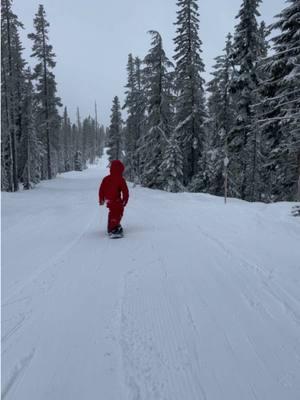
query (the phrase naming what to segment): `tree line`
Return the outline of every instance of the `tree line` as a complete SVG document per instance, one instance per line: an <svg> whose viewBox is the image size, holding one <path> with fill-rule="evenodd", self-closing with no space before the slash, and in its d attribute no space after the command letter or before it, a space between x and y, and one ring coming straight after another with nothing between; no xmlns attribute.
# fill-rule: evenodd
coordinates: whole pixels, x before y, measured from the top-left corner
<svg viewBox="0 0 300 400"><path fill-rule="evenodd" d="M226 192L230 196L252 201L272 201L300 199L300 0L287 0L287 6L275 17L275 21L270 27L260 20L259 6L262 0L243 0L236 18L237 22L234 32L227 35L223 53L216 57L211 80L206 84L203 78L202 42L199 36L199 8L196 0L178 0L174 57L173 62L166 56L160 32L150 31L151 47L147 55L142 59L129 54L127 68L127 80L124 106L120 105L118 97L114 97L108 139L110 158L121 158L125 161L128 179L148 187L175 192L184 190L222 195ZM126 109L126 119L122 122L121 109Z"/></svg>
<svg viewBox="0 0 300 400"><path fill-rule="evenodd" d="M88 162L92 163L101 155L105 136L104 127L100 125L97 119L97 109L95 104L95 116L81 119L78 109L76 123L71 123L66 106L61 116L59 111L62 106L61 100L57 94L57 86L54 73L55 61L55 54L48 35L49 27L44 7L40 5L34 19L34 32L27 35L32 41L32 55L36 63L32 71L22 54L23 49L19 33L24 27L12 9L12 0L1 0L1 99L2 103L1 114L1 190L14 192L20 188L29 189L42 180L51 179L58 173L85 169Z"/></svg>

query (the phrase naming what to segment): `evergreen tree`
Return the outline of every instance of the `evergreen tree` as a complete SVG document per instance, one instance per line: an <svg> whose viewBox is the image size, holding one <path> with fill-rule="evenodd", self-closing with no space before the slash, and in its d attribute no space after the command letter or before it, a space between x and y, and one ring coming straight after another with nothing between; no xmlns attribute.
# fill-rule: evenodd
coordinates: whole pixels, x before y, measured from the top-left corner
<svg viewBox="0 0 300 400"><path fill-rule="evenodd" d="M77 149L76 145L77 139L77 135L78 131L77 127L75 123L72 123L71 126L71 141L72 145L71 160L72 169L70 170L75 170L75 156Z"/></svg>
<svg viewBox="0 0 300 400"><path fill-rule="evenodd" d="M80 111L78 107L77 106L76 115L76 129L75 148L75 153L79 152L78 151L82 152L82 139L83 141L82 134L82 125Z"/></svg>
<svg viewBox="0 0 300 400"><path fill-rule="evenodd" d="M46 19L46 14L43 5L40 5L34 20L35 33L32 33L27 36L33 41L32 53L31 57L37 57L38 63L34 69L33 78L37 80L36 93L38 104L38 115L39 117L37 121L38 129L41 134L41 139L46 149L47 159L46 158L45 170L43 174L45 178L51 179L53 175L52 170L56 167L52 164L51 159L53 152L57 151L58 143L58 133L60 125L60 120L57 107L61 106L60 99L56 94L56 86L55 77L52 71L56 64L54 60L55 56L52 46L49 44L48 31L49 24Z"/></svg>
<svg viewBox="0 0 300 400"><path fill-rule="evenodd" d="M82 127L82 152L83 168L86 169L87 167L87 163L89 159L89 141L91 125L91 120L90 115L88 118L84 118L83 120Z"/></svg>
<svg viewBox="0 0 300 400"><path fill-rule="evenodd" d="M83 144L82 153L85 163L89 162L90 163L94 163L96 156L96 151L100 153L100 149L96 150L96 121L90 115L89 117L84 119L83 122L82 126Z"/></svg>
<svg viewBox="0 0 300 400"><path fill-rule="evenodd" d="M24 70L25 62L22 57L22 48L19 36L19 29L24 27L17 16L12 12L12 0L1 0L1 47L2 51L1 58L1 83L2 113L1 125L2 155L3 159L1 164L4 169L3 174L4 181L1 188L10 191L18 191L18 141L20 137L22 120L21 119L22 99L24 87Z"/></svg>
<svg viewBox="0 0 300 400"><path fill-rule="evenodd" d="M108 134L108 141L107 146L108 144L109 149L107 153L109 156L109 160L120 159L122 158L122 121L119 98L116 95L113 100L113 105L111 111L111 121Z"/></svg>
<svg viewBox="0 0 300 400"><path fill-rule="evenodd" d="M226 44L223 55L216 57L216 63L214 66L213 79L207 84L207 89L210 94L208 101L208 119L207 123L208 137L208 146L207 163L206 167L207 171L209 184L207 189L211 193L217 195L222 195L224 190L224 160L227 155L227 138L231 128L232 130L235 113L232 97L230 91L231 79L232 81L233 68L231 60L232 46L232 35L228 33Z"/></svg>
<svg viewBox="0 0 300 400"><path fill-rule="evenodd" d="M168 140L163 156L163 160L160 166L160 179L163 183L162 188L167 191L174 192L178 192L183 190L183 156L175 132L173 132L170 139Z"/></svg>
<svg viewBox="0 0 300 400"><path fill-rule="evenodd" d="M97 157L101 157L101 156L103 153L103 151L105 143L105 127L102 125L100 125L98 129L97 138Z"/></svg>
<svg viewBox="0 0 300 400"><path fill-rule="evenodd" d="M128 59L127 69L128 79L127 83L125 87L126 88L125 95L126 95L124 104L123 109L127 109L127 116L125 128L125 142L124 146L125 152L125 158L126 172L131 182L134 178L134 162L133 160L136 143L136 137L135 114L135 100L136 86L134 64L134 60L132 54L129 54Z"/></svg>
<svg viewBox="0 0 300 400"><path fill-rule="evenodd" d="M35 104L34 97L34 93L30 68L26 72L25 92L22 112L23 118L23 126L19 149L19 160L20 174L24 189L29 189L39 182L41 177L41 160L44 155L44 149L42 144L39 140L36 130L35 121L35 112L34 108Z"/></svg>
<svg viewBox="0 0 300 400"><path fill-rule="evenodd" d="M143 140L145 132L146 120L145 114L147 105L146 104L145 83L146 84L142 67L142 62L140 58L136 57L134 61L135 73L135 94L134 98L135 122L136 131L135 140L135 145L133 157L134 172L135 176L135 181L141 182L141 173L143 169L143 159L140 150L142 147Z"/></svg>
<svg viewBox="0 0 300 400"><path fill-rule="evenodd" d="M300 0L288 0L289 5L275 18L279 19L271 27L276 33L272 39L274 54L265 60L264 70L268 78L264 83L262 92L264 97L257 107L259 118L258 123L263 135L263 148L264 162L262 174L265 182L264 198L269 201L292 200L300 195L300 75L300 17Z"/></svg>
<svg viewBox="0 0 300 400"><path fill-rule="evenodd" d="M204 96L204 79L200 76L204 69L204 65L201 56L201 41L198 34L199 28L199 20L198 5L196 0L178 0L177 4L179 8L177 12L177 35L174 40L175 44L176 78L177 102L176 103L176 129L178 136L180 145L183 150L184 162L184 183L189 184L191 180L201 167L200 159L202 155L204 135L205 105Z"/></svg>
<svg viewBox="0 0 300 400"><path fill-rule="evenodd" d="M82 154L80 150L78 150L75 152L74 163L75 167L75 171L82 171L83 169L83 163Z"/></svg>
<svg viewBox="0 0 300 400"><path fill-rule="evenodd" d="M160 35L157 31L150 31L152 38L151 44L152 46L144 60L145 67L143 72L145 80L145 88L147 99L147 107L146 128L140 153L143 160L143 169L141 178L142 184L148 187L157 188L162 187L161 175L158 172L162 163L164 151L168 138L170 138L173 129L172 122L172 74L167 70L172 67L172 63L167 58L163 48L162 39Z"/></svg>
<svg viewBox="0 0 300 400"><path fill-rule="evenodd" d="M140 164L139 149L144 130L145 115L145 99L141 66L141 61L137 56L134 60L133 55L129 53L127 66L128 80L126 85L125 100L123 108L127 110L127 117L125 125L125 155L126 173L131 181L140 181L140 172L141 168Z"/></svg>
<svg viewBox="0 0 300 400"><path fill-rule="evenodd" d="M73 158L74 150L72 140L72 129L70 119L68 115L67 107L65 107L63 116L62 120L61 131L62 144L63 166L64 171L68 172L72 170L73 168Z"/></svg>
<svg viewBox="0 0 300 400"><path fill-rule="evenodd" d="M259 85L259 80L258 65L261 54L261 36L258 23L256 18L260 15L258 9L261 0L243 0L240 10L237 16L239 22L235 28L234 42L232 56L236 71L231 88L234 95L234 100L236 104L236 119L235 124L229 135L229 141L228 145L230 162L229 169L231 176L233 185L232 189L236 193L243 199L255 200L257 193L256 182L258 169L257 164L258 140L254 114L252 106L258 102L257 90Z"/></svg>

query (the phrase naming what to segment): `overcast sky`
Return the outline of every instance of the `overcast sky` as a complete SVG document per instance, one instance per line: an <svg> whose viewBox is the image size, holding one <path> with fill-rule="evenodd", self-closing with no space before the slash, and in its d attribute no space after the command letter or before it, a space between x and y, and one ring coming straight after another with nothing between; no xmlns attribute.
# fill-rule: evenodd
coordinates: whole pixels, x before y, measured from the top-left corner
<svg viewBox="0 0 300 400"><path fill-rule="evenodd" d="M63 104L67 106L73 120L78 105L82 116L94 113L94 100L97 100L101 123L109 124L110 110L113 96L118 95L122 101L124 97L124 86L126 82L126 68L128 53L132 52L136 56L143 58L150 46L150 37L147 33L148 30L158 30L162 35L165 49L169 58L173 55L173 39L175 35L176 5L176 0L29 0L13 0L13 9L25 26L25 30L22 34L22 41L25 48L24 56L28 61L32 44L25 35L33 31L33 18L40 3L44 4L48 20L50 24L49 35L51 43L57 56L56 61L55 73L58 85L58 93L61 97ZM242 0L199 0L200 24L200 37L203 43L203 58L206 66L205 79L209 80L209 73L214 62L213 58L220 54L224 47L225 37L228 32L232 32L237 22L235 17L240 7ZM272 23L274 15L278 14L285 6L285 0L264 0L260 8L262 18L268 23Z"/></svg>

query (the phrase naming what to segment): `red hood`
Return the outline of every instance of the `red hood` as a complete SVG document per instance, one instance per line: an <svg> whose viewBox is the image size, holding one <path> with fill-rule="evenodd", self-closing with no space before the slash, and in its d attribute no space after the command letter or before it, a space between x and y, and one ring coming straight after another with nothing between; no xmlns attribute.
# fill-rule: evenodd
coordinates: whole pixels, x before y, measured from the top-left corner
<svg viewBox="0 0 300 400"><path fill-rule="evenodd" d="M123 173L125 168L123 164L120 160L113 160L110 165L110 174L113 175L118 175L122 176Z"/></svg>

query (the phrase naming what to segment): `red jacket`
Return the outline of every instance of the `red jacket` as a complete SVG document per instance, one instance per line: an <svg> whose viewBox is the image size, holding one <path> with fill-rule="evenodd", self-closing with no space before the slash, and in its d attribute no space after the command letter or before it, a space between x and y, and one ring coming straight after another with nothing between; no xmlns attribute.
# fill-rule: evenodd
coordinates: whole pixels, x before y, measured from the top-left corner
<svg viewBox="0 0 300 400"><path fill-rule="evenodd" d="M108 208L112 204L117 202L122 202L123 206L126 206L129 196L128 188L125 180L122 175L124 170L124 166L122 162L118 160L112 160L110 167L110 174L103 179L99 189L99 203L103 204L106 200Z"/></svg>

